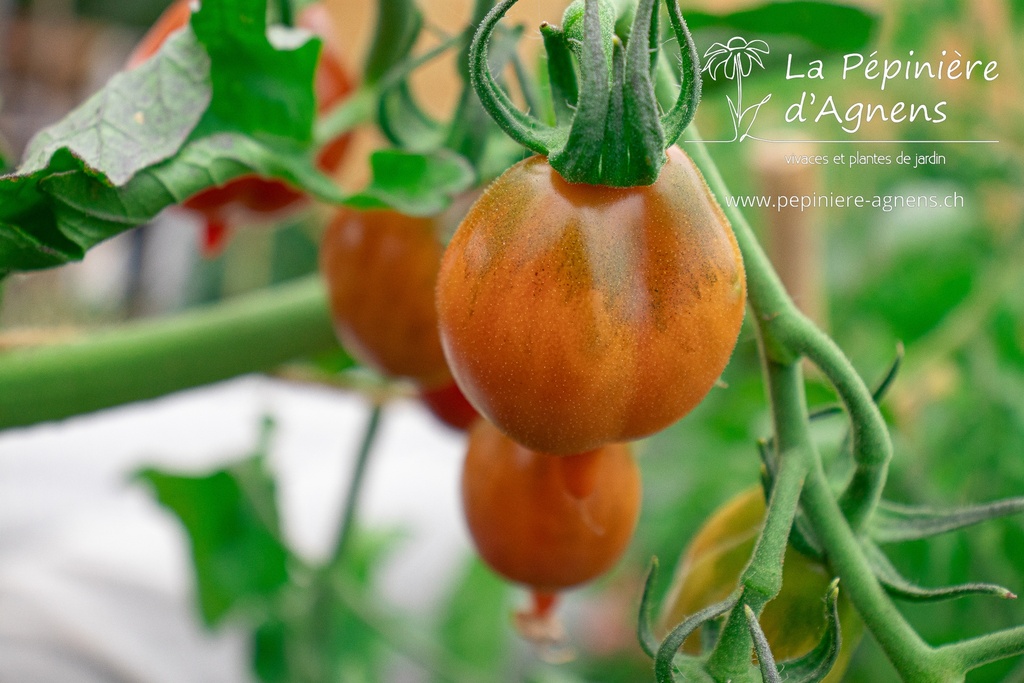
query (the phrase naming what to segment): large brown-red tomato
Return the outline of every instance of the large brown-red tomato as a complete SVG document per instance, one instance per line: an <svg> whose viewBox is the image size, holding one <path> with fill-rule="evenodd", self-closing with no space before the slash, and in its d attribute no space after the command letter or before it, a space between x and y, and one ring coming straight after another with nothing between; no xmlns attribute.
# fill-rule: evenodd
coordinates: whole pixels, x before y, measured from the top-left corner
<svg viewBox="0 0 1024 683"><path fill-rule="evenodd" d="M691 159L674 146L656 184L623 189L565 182L541 157L532 157L512 167L489 187L463 220L444 256L438 280L437 299L441 336L453 374L468 399L486 417L516 441L544 453L575 453L648 435L678 420L702 400L726 366L741 327L745 300L745 278L740 254L729 224Z"/></svg>

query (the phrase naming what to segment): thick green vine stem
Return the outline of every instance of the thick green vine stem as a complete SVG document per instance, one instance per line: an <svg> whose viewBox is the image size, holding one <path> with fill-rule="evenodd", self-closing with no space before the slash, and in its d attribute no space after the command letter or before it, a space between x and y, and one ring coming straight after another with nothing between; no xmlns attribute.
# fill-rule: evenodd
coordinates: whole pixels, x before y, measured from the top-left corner
<svg viewBox="0 0 1024 683"><path fill-rule="evenodd" d="M806 408L801 391L802 383L799 363L780 364L769 360L762 345L762 356L767 372L767 383L774 424L776 457L779 467L774 479L764 524L750 561L740 577L740 599L738 605L729 615L721 636L706 664L707 671L717 680L740 680L748 667L751 647L757 645L750 627L751 614L756 619L781 589L783 560L806 477L814 457L813 443L810 436Z"/></svg>
<svg viewBox="0 0 1024 683"><path fill-rule="evenodd" d="M967 672L992 661L1024 653L1024 626L934 648L925 642L899 612L874 571L863 544L885 480L891 449L888 432L869 390L835 343L799 313L789 298L741 211L733 206L726 209L744 259L751 308L758 335L774 423L776 456L780 462L765 528L741 582L741 598L705 668L716 681L735 680L752 649L748 608L756 616L759 601L772 590L772 575L782 567L772 540L792 517L787 509L772 510L779 486L786 491L799 490L800 507L859 614L903 680L915 683L947 683L963 681ZM841 396L853 426L857 471L838 502L826 477L819 452L809 436L805 390L799 360L806 355L821 368ZM728 189L695 128L687 130L687 147L715 195L728 196ZM784 481L787 466L805 477L801 488ZM765 579L755 579L762 571Z"/></svg>
<svg viewBox="0 0 1024 683"><path fill-rule="evenodd" d="M337 349L323 286L318 276L202 308L165 319L129 324L107 332L97 332L69 342L0 353L0 429L55 420L134 401L142 400L248 373L268 370L288 361Z"/></svg>
<svg viewBox="0 0 1024 683"><path fill-rule="evenodd" d="M488 113L516 142L548 158L551 166L570 182L621 187L648 185L656 180L665 161L665 153L691 121L702 91L696 49L676 0L666 0L673 30L680 46L683 69L681 87L676 104L665 114L660 116L653 79L660 43L655 0L640 0L626 44L615 34L616 14L608 0L579 0L567 9L561 29L546 24L541 28L549 58L549 67L556 121L552 126L532 113L522 113L497 83L488 65L489 44L500 20L518 0L503 0L482 20L471 45L469 63L472 84Z"/></svg>

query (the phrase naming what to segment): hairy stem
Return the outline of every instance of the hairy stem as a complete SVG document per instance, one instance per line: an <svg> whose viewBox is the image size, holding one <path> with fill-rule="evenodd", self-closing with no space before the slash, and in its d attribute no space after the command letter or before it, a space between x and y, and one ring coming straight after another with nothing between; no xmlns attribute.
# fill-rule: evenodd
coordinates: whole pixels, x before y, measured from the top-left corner
<svg viewBox="0 0 1024 683"><path fill-rule="evenodd" d="M898 611L877 580L859 545L856 534L847 521L828 484L819 455L806 435L807 423L805 388L796 362L801 354L808 353L829 371L850 411L854 424L875 419L865 414L876 410L869 392L838 348L797 311L742 213L735 206L725 208L744 259L751 307L758 330L775 423L777 449L785 456L788 442L795 440L806 449L809 470L801 498L802 507L825 548L829 561L868 627L904 680L923 683L962 680L963 674L952 674L941 657L923 641ZM729 196L728 188L697 132L692 125L687 132L691 152L714 193L720 197ZM888 460L887 454L880 463L874 481L883 481ZM879 448L879 440L862 440L863 448ZM877 428L885 430L884 423L877 423Z"/></svg>
<svg viewBox="0 0 1024 683"><path fill-rule="evenodd" d="M318 276L191 311L170 318L124 325L115 329L89 334L68 342L0 354L0 429L64 418L130 402L158 397L172 392L272 368L292 359L337 349L337 343L332 328L323 287Z"/></svg>
<svg viewBox="0 0 1024 683"><path fill-rule="evenodd" d="M746 608L759 617L765 606L781 591L783 562L790 532L799 502L808 461L803 446L809 442L805 422L802 429L798 421L792 420L793 431L785 429L780 436L780 468L772 489L764 524L750 560L740 579L741 596L739 601L729 614L722 636L708 662L708 671L718 680L739 679L748 668L752 643ZM800 373L797 365L772 367L772 373L787 374L791 372ZM792 388L785 383L773 382L769 379L770 391L774 397L776 387L784 392ZM797 393L779 399L800 401L802 397ZM790 436L797 437L799 442L791 444Z"/></svg>
<svg viewBox="0 0 1024 683"><path fill-rule="evenodd" d="M858 531L866 523L876 506L886 479L892 448L887 428L866 384L832 340L796 308L755 236L749 223L739 208L727 204L724 209L731 223L742 253L747 277L749 302L763 336L762 343L768 360L785 363L790 362L797 356L806 355L821 368L840 395L850 414L853 428L856 469L848 491L843 495L843 510ZM693 144L688 147L710 186L719 197L728 196L728 188L694 126L690 126L685 139Z"/></svg>
<svg viewBox="0 0 1024 683"><path fill-rule="evenodd" d="M809 475L801 502L813 529L825 547L830 565L840 578L840 590L846 591L870 631L904 680L916 683L927 683L956 680L941 663L930 648L903 617L879 583L869 563L860 548L855 535L847 523L834 497L819 459L814 465Z"/></svg>
<svg viewBox="0 0 1024 683"><path fill-rule="evenodd" d="M792 338L788 340L789 347L805 355L823 371L838 392L849 414L852 427L853 449L856 464L853 476L840 498L840 507L855 532L863 529L881 498L892 454L892 445L888 430L880 411L869 389L835 342L801 314L792 328Z"/></svg>
<svg viewBox="0 0 1024 683"><path fill-rule="evenodd" d="M1007 658L1024 654L1024 625L1013 628L989 634L944 646L938 649L939 654L948 660L953 668L966 672L986 664Z"/></svg>

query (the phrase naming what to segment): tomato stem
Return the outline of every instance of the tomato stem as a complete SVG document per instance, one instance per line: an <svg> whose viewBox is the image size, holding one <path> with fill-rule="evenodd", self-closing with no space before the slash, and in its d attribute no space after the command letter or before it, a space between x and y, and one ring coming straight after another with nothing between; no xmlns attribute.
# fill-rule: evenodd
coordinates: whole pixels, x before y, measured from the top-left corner
<svg viewBox="0 0 1024 683"><path fill-rule="evenodd" d="M345 559L346 550L350 544L357 514L360 495L363 488L368 463L379 429L382 413L382 408L379 404L375 404L370 411L361 441L354 461L342 515L340 519L337 535L330 566L335 567Z"/></svg>
<svg viewBox="0 0 1024 683"><path fill-rule="evenodd" d="M94 333L63 343L17 350L0 355L0 429L60 419L134 401L142 400L248 373L267 370L293 359L337 349L323 288L317 276L160 320L125 325L115 330Z"/></svg>
<svg viewBox="0 0 1024 683"><path fill-rule="evenodd" d="M707 668L719 681L740 678L749 665L750 653L753 643L745 608L751 609L755 617L759 617L764 608L781 590L783 560L800 499L813 448L806 418L807 414L802 388L802 379L799 364L780 365L766 360L769 393L776 427L776 446L780 467L772 488L764 524L750 560L740 579L741 595L736 607L731 610L721 637L708 661Z"/></svg>
<svg viewBox="0 0 1024 683"><path fill-rule="evenodd" d="M963 680L964 668L950 666L951 658L927 645L899 612L875 576L845 512L862 524L870 517L884 481L891 449L888 432L869 391L838 347L795 308L742 212L731 206L726 210L744 258L750 303L757 330L774 419L776 447L784 465L788 446L792 441L804 452L809 472L799 501L832 566L862 618L904 680L924 683ZM850 413L858 446L855 450L860 481L849 495L850 510L842 510L827 481L818 451L808 437L805 390L798 360L805 353L818 363L834 383ZM716 195L728 196L728 188L696 130L691 126L686 135L693 157ZM1023 634L1008 632L1007 640L981 640L979 662L988 656L998 656L1012 648L1006 643Z"/></svg>
<svg viewBox="0 0 1024 683"><path fill-rule="evenodd" d="M652 74L659 62L660 38L656 10L659 0L640 0L626 43L615 33L617 18L614 6L606 0L579 0L566 10L563 29L544 24L540 30L549 53L548 68L556 125L551 126L532 113L522 113L494 78L488 62L489 44L501 18L518 0L502 0L482 21L471 45L469 66L473 85L485 109L509 136L526 148L548 157L551 166L568 182L621 187L652 185L665 162L665 153L691 121L701 94L700 68L695 45L675 0L666 0L674 32L681 49L683 87L667 115L660 115Z"/></svg>
<svg viewBox="0 0 1024 683"><path fill-rule="evenodd" d="M880 411L868 387L833 340L813 324L793 303L760 245L743 213L736 206L725 208L743 255L748 287L748 299L760 330L766 359L788 364L804 354L821 369L836 389L851 416L855 473L842 497L842 508L856 531L860 531L867 524L880 499L892 453L891 439ZM685 135L692 155L716 196L726 196L728 189L697 131L691 126Z"/></svg>

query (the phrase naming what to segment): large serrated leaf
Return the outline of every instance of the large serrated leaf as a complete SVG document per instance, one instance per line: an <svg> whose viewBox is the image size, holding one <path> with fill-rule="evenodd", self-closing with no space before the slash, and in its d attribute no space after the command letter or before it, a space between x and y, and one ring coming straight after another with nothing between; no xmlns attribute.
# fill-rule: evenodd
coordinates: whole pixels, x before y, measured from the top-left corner
<svg viewBox="0 0 1024 683"><path fill-rule="evenodd" d="M278 136L308 143L312 138L312 127L316 111L315 95L312 85L321 43L302 32L290 31L277 27L273 44L267 34L265 0L219 0L204 3L192 19L193 29L211 57L210 79L213 92L212 102L202 128L234 129L248 133Z"/></svg>
<svg viewBox="0 0 1024 683"><path fill-rule="evenodd" d="M884 501L878 506L870 521L869 535L875 542L883 544L922 539L963 528L994 519L1024 512L1024 496L975 506L944 510L921 506L913 506Z"/></svg>
<svg viewBox="0 0 1024 683"><path fill-rule="evenodd" d="M338 203L343 197L330 181L314 171L308 149L315 110L313 79L320 43L303 32L280 29L274 43L267 37L264 0L224 0L203 4L189 29L172 34L158 53L136 69L117 75L99 92L58 123L39 133L30 143L24 161L15 174L0 178L0 277L11 271L46 268L81 259L86 251L99 242L151 219L163 208L201 190L246 173L282 178L305 187L322 199Z"/></svg>
<svg viewBox="0 0 1024 683"><path fill-rule="evenodd" d="M866 556L876 576L883 587L892 597L913 602L933 602L975 595L987 595L1008 599L1017 598L1014 594L1006 588L993 584L977 582L932 588L921 587L904 578L878 547L869 541L864 541L862 545Z"/></svg>
<svg viewBox="0 0 1024 683"><path fill-rule="evenodd" d="M45 175L12 178L9 185L0 185L0 197L4 191L28 208L11 222L0 219L0 274L13 269L23 270L52 267L81 259L89 248L102 241L150 220L166 207L180 202L204 188L222 184L233 178L250 173L281 178L308 189L325 201L340 202L345 197L332 182L313 168L305 152L291 146L272 147L240 134L221 133L189 142L174 158L137 172L125 185L114 186L97 177L64 151L57 153L51 166L63 170Z"/></svg>
<svg viewBox="0 0 1024 683"><path fill-rule="evenodd" d="M177 32L168 41L159 60L154 59L131 71L115 75L102 90L94 95L59 122L41 131L30 142L17 174L30 175L47 168L56 151L66 149L92 172L103 175L114 185L124 184L140 169L162 161L177 152L199 121L210 102L210 60L189 30Z"/></svg>

